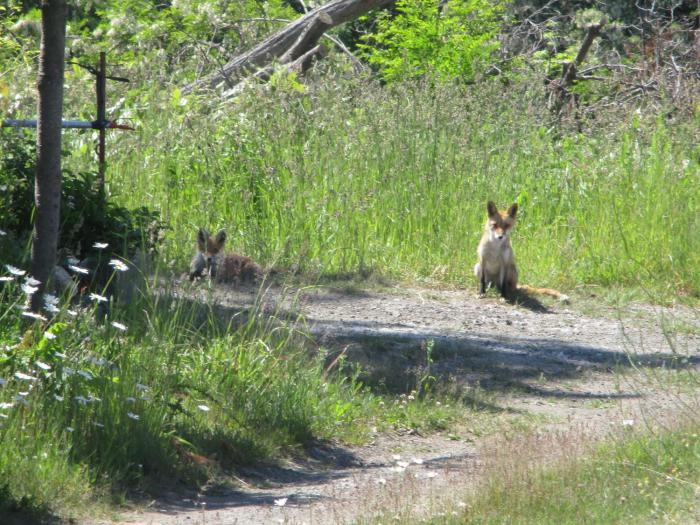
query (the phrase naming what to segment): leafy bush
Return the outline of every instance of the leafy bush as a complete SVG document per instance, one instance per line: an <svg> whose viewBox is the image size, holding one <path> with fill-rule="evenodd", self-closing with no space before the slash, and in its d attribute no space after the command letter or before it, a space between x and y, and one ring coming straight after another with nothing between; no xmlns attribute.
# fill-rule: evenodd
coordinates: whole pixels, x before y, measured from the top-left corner
<svg viewBox="0 0 700 525"><path fill-rule="evenodd" d="M364 55L371 64L377 67L385 80L390 81L421 76L433 70L439 79L458 79L471 82L481 67L498 47L495 37L499 29L500 8L485 0L453 0L439 8L433 0L400 0L396 3L397 15L393 18L388 12L378 17L376 31L362 39L366 42L360 45Z"/></svg>
<svg viewBox="0 0 700 525"><path fill-rule="evenodd" d="M111 253L129 255L142 248L150 252L155 251L163 226L157 213L145 207L130 209L108 202L95 183L96 174L89 172L76 173L64 170L62 184L61 219L59 238L59 248L81 259L90 255L95 242L109 243ZM12 237L14 250L8 250L15 262L25 252L26 242L31 234L34 206L35 144L24 136L7 133L0 144L0 185L4 197L0 205L0 229Z"/></svg>

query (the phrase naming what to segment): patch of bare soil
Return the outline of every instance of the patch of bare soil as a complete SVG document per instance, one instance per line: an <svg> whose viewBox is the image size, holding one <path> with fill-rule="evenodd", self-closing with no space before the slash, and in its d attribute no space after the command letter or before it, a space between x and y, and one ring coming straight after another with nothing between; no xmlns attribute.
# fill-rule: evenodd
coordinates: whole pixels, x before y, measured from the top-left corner
<svg viewBox="0 0 700 525"><path fill-rule="evenodd" d="M641 424L652 413L681 409L694 395L666 380L669 370L700 367L700 338L691 330L670 330L668 319L699 320L691 311L636 306L627 308L622 318L616 310L598 307L594 316L560 304L546 306L530 298L516 305L493 298L477 298L473 292L401 288L384 291L347 291L318 288L284 294L272 288L265 296L265 311L300 313L318 344L346 354L367 369L368 379L398 393L409 388L417 366L425 366L425 345L432 346L431 373L441 379L480 387L491 405L482 407L496 414L534 415L539 431L575 432L580 435L605 436L612 430ZM459 500L460 489L474 483L483 469L483 462L494 455L495 436L478 436L468 426L445 435L420 436L409 432L377 433L371 443L361 447L318 445L307 456L281 464L240 471L239 489L213 488L195 493L165 494L145 510L122 515L121 522L142 525L204 523L210 525L288 523L326 524L345 523L373 516L409 512L414 516L436 510L441 502ZM255 296L254 291L220 287L208 292L204 286L183 293L196 300L213 300L221 315L233 315L250 306Z"/></svg>

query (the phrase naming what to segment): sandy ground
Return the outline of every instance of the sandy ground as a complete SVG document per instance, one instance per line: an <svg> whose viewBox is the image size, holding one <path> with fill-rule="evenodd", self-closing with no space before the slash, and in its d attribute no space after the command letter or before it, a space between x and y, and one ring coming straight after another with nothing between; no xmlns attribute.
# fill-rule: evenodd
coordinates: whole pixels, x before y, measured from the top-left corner
<svg viewBox="0 0 700 525"><path fill-rule="evenodd" d="M479 387L492 405L483 408L499 415L539 417L541 430L602 436L626 426L640 425L655 413L667 413L692 403L694 394L655 379L672 369L700 367L700 338L685 327L699 324L697 311L632 305L621 311L599 305L594 297L584 298L585 305L542 304L534 300L512 305L494 297L478 298L473 291L395 288L378 291L319 288L284 294L271 288L264 301L265 312L303 315L305 325L319 345L342 352L365 367L370 380L383 382L389 390L401 391L425 360L425 345L432 345L432 373L442 379ZM278 464L240 471L239 489L211 488L195 492L165 493L144 509L123 514L118 522L142 525L206 524L211 525L283 523L333 524L409 511L414 516L434 511L442 501L459 506L460 489L474 483L488 458L498 454L497 436L481 436L466 427L444 435L421 436L407 430L377 434L371 442L359 448L320 443L305 456ZM233 315L252 304L254 291L223 286L210 290L202 286L183 292L197 300L213 300L221 315Z"/></svg>

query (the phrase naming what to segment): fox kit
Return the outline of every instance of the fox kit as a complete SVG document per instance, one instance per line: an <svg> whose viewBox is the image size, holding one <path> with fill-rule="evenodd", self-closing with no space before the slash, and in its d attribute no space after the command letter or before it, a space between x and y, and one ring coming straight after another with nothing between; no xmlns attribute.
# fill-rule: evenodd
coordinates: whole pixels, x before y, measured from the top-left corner
<svg viewBox="0 0 700 525"><path fill-rule="evenodd" d="M489 285L495 286L504 298L511 298L517 290L553 296L565 303L570 298L556 290L545 288L538 288L526 285L518 285L518 273L510 240L510 236L516 221L518 207L517 203L512 204L506 212L499 211L493 202L489 201L487 205L488 217L483 235L478 246L477 252L479 260L474 268L474 272L479 281L479 293L484 295Z"/></svg>
<svg viewBox="0 0 700 525"><path fill-rule="evenodd" d="M203 229L199 229L197 236L197 253L191 263L189 275L191 281L201 276L206 272L211 280L219 282L232 282L237 284L243 282L255 282L261 279L263 275L263 269L250 258L232 253L224 253L223 249L226 239L226 231L220 230L215 236L211 236Z"/></svg>

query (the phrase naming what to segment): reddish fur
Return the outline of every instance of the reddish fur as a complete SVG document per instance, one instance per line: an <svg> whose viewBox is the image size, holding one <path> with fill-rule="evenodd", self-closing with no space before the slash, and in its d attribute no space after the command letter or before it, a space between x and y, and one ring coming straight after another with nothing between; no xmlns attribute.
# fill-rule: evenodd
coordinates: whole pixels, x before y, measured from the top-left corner
<svg viewBox="0 0 700 525"><path fill-rule="evenodd" d="M197 245L199 253L203 255L205 259L212 259L216 261L216 271L215 280L221 282L231 282L235 283L248 282L254 282L260 280L263 275L263 269L249 257L236 254L231 252L225 254L223 251L226 239L226 234L224 230L220 230L215 236L208 235L204 230L200 230L197 237Z"/></svg>

